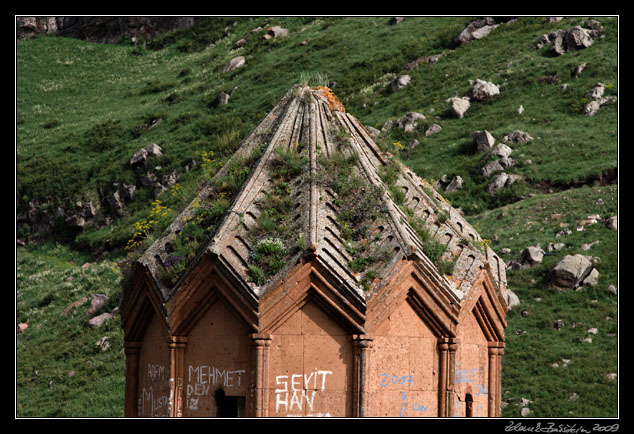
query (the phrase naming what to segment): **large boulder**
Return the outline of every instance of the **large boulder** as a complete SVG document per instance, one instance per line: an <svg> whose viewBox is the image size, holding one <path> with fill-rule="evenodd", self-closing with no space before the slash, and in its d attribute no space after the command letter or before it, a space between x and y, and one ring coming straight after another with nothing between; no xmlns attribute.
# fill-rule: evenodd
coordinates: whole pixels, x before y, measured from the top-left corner
<svg viewBox="0 0 634 434"><path fill-rule="evenodd" d="M563 55L570 50L575 50L587 48L593 44L592 34L596 34L595 29L586 29L580 26L575 26L564 31L559 29L541 37L537 47L540 48L545 44L549 42L553 42L549 50L550 54L557 56Z"/></svg>
<svg viewBox="0 0 634 434"><path fill-rule="evenodd" d="M233 58L232 58L229 63L223 70L223 72L228 72L234 70L243 66L246 64L246 60L244 56L238 56Z"/></svg>
<svg viewBox="0 0 634 434"><path fill-rule="evenodd" d="M445 101L450 104L453 115L458 118L463 118L465 113L469 109L470 105L470 99L467 97L451 97Z"/></svg>
<svg viewBox="0 0 634 434"><path fill-rule="evenodd" d="M573 288L579 285L591 272L593 268L593 265L590 259L583 255L578 254L574 255L567 255L549 272L549 281L556 286L566 288Z"/></svg>
<svg viewBox="0 0 634 434"><path fill-rule="evenodd" d="M472 98L478 101L483 101L494 96L498 95L500 92L498 86L490 82L485 81L478 78L475 83L471 92Z"/></svg>
<svg viewBox="0 0 634 434"><path fill-rule="evenodd" d="M519 130L515 130L504 137L502 141L503 143L524 144L529 142L534 139L527 133L523 131Z"/></svg>
<svg viewBox="0 0 634 434"><path fill-rule="evenodd" d="M426 119L426 118L423 114L415 112L407 112L404 116L397 120L397 126L405 132L413 133L416 132L417 128L419 122Z"/></svg>
<svg viewBox="0 0 634 434"><path fill-rule="evenodd" d="M153 143L144 148L137 151L131 158L129 162L130 167L133 169L143 166L148 158L154 156L162 156L162 151L161 147Z"/></svg>
<svg viewBox="0 0 634 434"><path fill-rule="evenodd" d="M395 79L390 82L390 88L391 88L393 92L397 92L401 89L409 84L411 80L411 76L407 75L402 75L395 78Z"/></svg>
<svg viewBox="0 0 634 434"><path fill-rule="evenodd" d="M280 37L285 36L288 34L288 30L279 26L273 26L269 28L267 32L270 36L275 37Z"/></svg>
<svg viewBox="0 0 634 434"><path fill-rule="evenodd" d="M472 134L477 147L477 152L480 153L485 152L491 149L495 145L495 140L493 136L486 130L476 131Z"/></svg>
<svg viewBox="0 0 634 434"><path fill-rule="evenodd" d="M455 42L459 44L465 43L474 40L478 40L485 37L503 21L507 21L508 19L504 17L483 17L483 18L470 22L455 39Z"/></svg>

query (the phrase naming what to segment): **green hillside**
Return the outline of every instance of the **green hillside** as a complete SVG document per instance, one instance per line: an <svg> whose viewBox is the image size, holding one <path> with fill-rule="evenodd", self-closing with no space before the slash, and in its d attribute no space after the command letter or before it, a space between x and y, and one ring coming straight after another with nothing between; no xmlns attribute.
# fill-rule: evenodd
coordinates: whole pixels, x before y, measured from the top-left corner
<svg viewBox="0 0 634 434"><path fill-rule="evenodd" d="M122 417L126 359L117 308L127 264L156 238L192 198L199 184L221 167L243 139L294 84L329 85L349 112L365 125L379 130L391 119L394 127L378 136L377 142L430 182L461 176L464 188L452 193L440 191L491 243L491 247L509 262L528 246L564 243L564 248L547 253L540 265L508 272L508 286L522 301L509 312L503 371L503 417L519 417L526 401L530 417L617 417L618 400L618 356L618 297L610 286L618 288L618 234L603 223L618 212L618 103L604 104L593 117L582 113L594 85L604 83L604 97L618 97L618 19L614 17L573 17L549 24L544 17L524 17L500 24L484 38L459 44L454 40L475 17L407 17L396 25L390 17L219 17L145 41L105 45L54 36L36 36L16 44L16 238L16 323L29 324L16 338L16 416L21 417ZM515 164L504 171L522 178L492 195L486 189L492 179L481 174L490 157L477 152L472 133L486 129L499 142L518 129L533 137L525 143L508 143ZM566 254L592 255L600 275L598 285L563 291L549 286L548 273ZM557 56L550 54L551 43L536 47L544 34L578 25L593 29L593 45ZM478 79L497 84L500 93L483 101L473 101L462 119L452 115L447 98L467 96ZM88 325L89 301L65 314L67 306L94 293L109 297L102 310L115 316L98 329ZM77 202L100 204L83 228L69 223L69 213ZM129 163L136 152L155 143L163 153L149 158L140 170ZM409 111L426 116L415 132L405 132L395 124ZM120 213L106 201L122 186L135 187ZM390 89L390 81L406 73L412 80L397 92ZM266 29L279 24L289 34L264 40ZM235 56L245 56L245 65L230 71L223 70ZM216 103L221 91L231 95L226 105ZM596 213L601 217L596 225L583 222ZM442 129L433 135L424 134L434 123ZM585 69L576 77L573 71L585 62ZM408 144L415 138L420 143L410 151ZM25 223L23 215L40 216ZM438 55L436 63L425 57Z"/></svg>

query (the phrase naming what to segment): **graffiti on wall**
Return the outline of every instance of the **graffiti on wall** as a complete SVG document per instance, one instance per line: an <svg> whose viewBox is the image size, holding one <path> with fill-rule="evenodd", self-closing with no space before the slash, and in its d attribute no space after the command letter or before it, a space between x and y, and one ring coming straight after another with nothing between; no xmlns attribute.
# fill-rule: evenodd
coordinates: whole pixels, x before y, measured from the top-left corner
<svg viewBox="0 0 634 434"><path fill-rule="evenodd" d="M459 362L455 362L454 369L454 384L458 385L463 383L471 385L471 389L473 397L478 397L484 395L488 395L488 385L484 384L485 380L485 368L483 367L470 369L462 369ZM466 402L460 401L458 396L455 397L459 399L454 400L454 416L459 417L465 413L466 409ZM473 412L473 416L477 417L481 417L485 416L481 402L478 400L474 400L472 405L474 406Z"/></svg>
<svg viewBox="0 0 634 434"><path fill-rule="evenodd" d="M187 370L188 380L186 391L186 395L185 408L195 411L199 409L199 401L202 397L209 396L211 386L220 386L224 388L240 387L242 383L242 375L246 372L243 370L237 370L219 369L215 366L199 365L195 366L189 365Z"/></svg>
<svg viewBox="0 0 634 434"><path fill-rule="evenodd" d="M281 411L286 412L288 416L305 415L310 417L327 416L331 415L328 413L315 413L314 408L315 398L317 394L325 391L327 378L333 371L328 371L315 369L313 372L308 373L285 375L280 375L276 376L275 402L275 410L277 414Z"/></svg>
<svg viewBox="0 0 634 434"><path fill-rule="evenodd" d="M400 391L399 398L399 417L417 416L424 415L428 409L428 405L425 405L419 402L410 402L408 396L409 390ZM380 384L380 388L392 388L400 386L405 386L409 389L413 385L414 379L412 375L403 375L383 373L379 375L381 379Z"/></svg>
<svg viewBox="0 0 634 434"><path fill-rule="evenodd" d="M138 415L148 415L154 417L168 416L171 403L170 389L165 365L148 363L147 368L146 381L146 385L142 388L141 393L138 399Z"/></svg>

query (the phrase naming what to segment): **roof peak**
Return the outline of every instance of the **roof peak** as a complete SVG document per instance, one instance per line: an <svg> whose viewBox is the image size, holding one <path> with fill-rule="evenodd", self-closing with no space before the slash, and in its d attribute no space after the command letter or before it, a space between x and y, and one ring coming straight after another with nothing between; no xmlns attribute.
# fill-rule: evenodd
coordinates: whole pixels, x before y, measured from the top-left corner
<svg viewBox="0 0 634 434"><path fill-rule="evenodd" d="M244 141L236 152L158 240L145 253L139 261L150 270L166 299L178 288L179 282L163 283L159 277L170 268L171 246L185 233L184 229L203 208L213 226L212 235L197 252L196 259L208 252L214 254L255 297L259 297L291 270L302 255L312 254L339 279L343 287L363 298L380 286L382 279L402 258L416 259L458 300L461 296L457 288L467 291L480 270L488 263L498 287L505 287L504 263L484 244L475 230L426 183L398 161L382 151L362 124L348 113L330 88L295 85ZM238 174L246 178L232 191L223 192L223 180L240 181ZM220 216L211 212L222 201L226 209ZM450 282L444 274L454 274Z"/></svg>

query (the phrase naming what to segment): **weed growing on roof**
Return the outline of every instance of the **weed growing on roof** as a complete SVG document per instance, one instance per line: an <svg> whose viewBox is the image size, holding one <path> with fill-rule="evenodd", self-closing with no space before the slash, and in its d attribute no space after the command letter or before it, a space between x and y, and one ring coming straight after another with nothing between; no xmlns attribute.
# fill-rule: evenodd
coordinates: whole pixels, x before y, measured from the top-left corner
<svg viewBox="0 0 634 434"><path fill-rule="evenodd" d="M194 212L185 217L185 223L181 230L166 246L168 255L159 274L159 280L168 285L174 285L183 273L188 263L195 258L200 248L214 233L221 218L230 206L231 201L239 190L255 162L260 158L262 153L259 146L249 154L237 157L230 161L225 174L214 185L212 193L207 201L202 201L198 196L190 204L190 209ZM203 177L207 182L217 164L212 151L201 152L202 161Z"/></svg>
<svg viewBox="0 0 634 434"><path fill-rule="evenodd" d="M371 184L357 171L356 166L359 158L355 151L345 145L344 139L348 136L347 132L340 129L336 134L340 141L340 148L327 157L321 154L318 160L320 169L317 178L325 187L331 189L336 196L331 202L338 208L337 218L338 228L347 252L350 257L348 264L352 271L360 275L359 284L367 290L377 274L369 268L374 264L388 259L388 252L377 250L371 241L370 228L379 220L384 219L387 211L382 199L385 191L379 186Z"/></svg>
<svg viewBox="0 0 634 434"><path fill-rule="evenodd" d="M289 257L306 248L306 242L299 230L300 226L290 218L295 205L294 196L293 181L304 173L308 162L307 158L300 154L303 147L299 142L295 147L287 148L279 147L274 150L274 155L270 161L269 171L272 181L272 187L264 193L257 203L261 211L255 225L249 230L248 237L250 242L253 247L249 257L248 273L252 281L259 286L263 285L267 278L279 272L288 261Z"/></svg>

